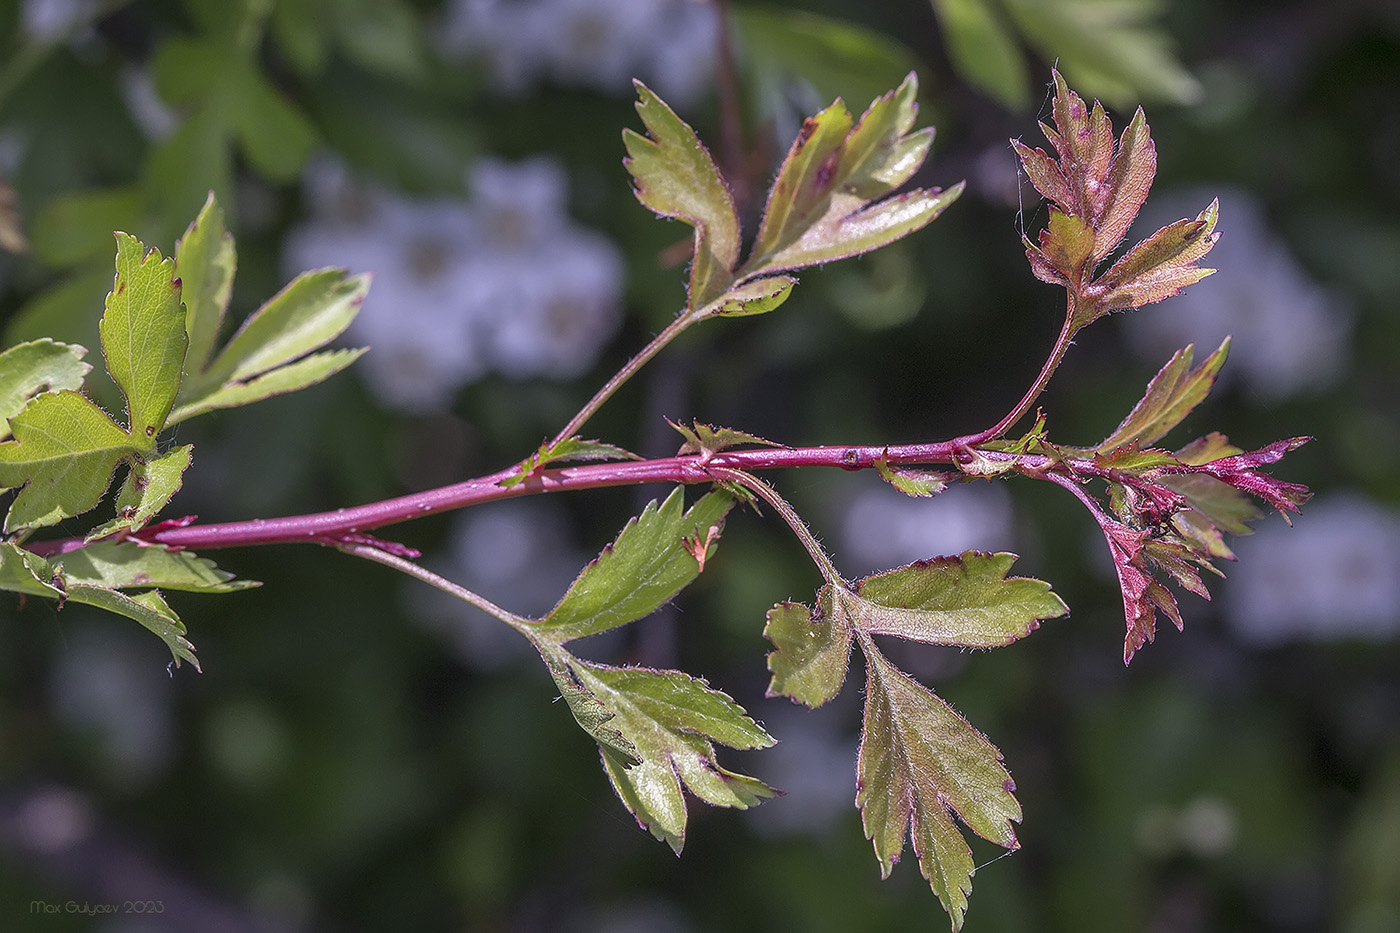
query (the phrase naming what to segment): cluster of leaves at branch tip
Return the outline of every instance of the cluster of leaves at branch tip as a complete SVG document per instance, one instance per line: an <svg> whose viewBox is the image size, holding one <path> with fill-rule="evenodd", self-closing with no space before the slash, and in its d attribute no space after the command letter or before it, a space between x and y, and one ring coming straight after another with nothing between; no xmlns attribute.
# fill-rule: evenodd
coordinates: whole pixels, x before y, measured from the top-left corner
<svg viewBox="0 0 1400 933"><path fill-rule="evenodd" d="M1052 204L1048 224L1035 242L1023 240L1034 274L1043 281L1066 287L1071 297L1068 313L1075 330L1112 311L1132 309L1170 297L1215 271L1195 265L1215 245L1218 203L1213 202L1196 217L1167 225L1130 249L1100 275L1096 271L1124 239L1146 198L1156 173L1156 150L1140 107L1115 144L1112 123L1097 100L1090 109L1055 72L1054 129L1042 123L1041 129L1055 150L1058 160L1039 148L1032 149L1018 140L1011 141L1033 186Z"/></svg>
<svg viewBox="0 0 1400 933"><path fill-rule="evenodd" d="M875 100L857 121L840 99L806 121L777 173L749 256L741 263L742 231L730 187L695 132L647 87L638 82L638 112L649 136L625 129L626 163L638 201L660 216L681 220L695 228L685 315L691 320L765 313L784 302L796 280L785 272L857 255L881 247L925 226L958 197L964 186L960 183L947 190L917 188L895 194L923 164L934 136L931 128L913 131L917 110L917 79L912 72L897 89Z"/></svg>
<svg viewBox="0 0 1400 933"><path fill-rule="evenodd" d="M236 262L235 246L212 194L169 259L126 234L117 232L116 273L99 327L107 372L126 400L124 426L83 394L86 348L43 339L21 344L0 355L0 415L7 427L0 435L0 489L17 489L4 521L5 533L20 536L95 509L122 467L127 472L114 500L115 516L88 531L86 547L46 559L11 542L0 545L0 589L98 605L135 619L164 639L176 660L197 663L181 622L157 588L223 592L245 587L194 554L170 551L133 537L169 504L192 461L192 444L166 448L161 436L166 427L211 410L239 406L316 384L350 364L363 350L321 350L348 327L368 289L368 278L330 269L301 274L248 318L220 349L216 345L230 297Z"/></svg>

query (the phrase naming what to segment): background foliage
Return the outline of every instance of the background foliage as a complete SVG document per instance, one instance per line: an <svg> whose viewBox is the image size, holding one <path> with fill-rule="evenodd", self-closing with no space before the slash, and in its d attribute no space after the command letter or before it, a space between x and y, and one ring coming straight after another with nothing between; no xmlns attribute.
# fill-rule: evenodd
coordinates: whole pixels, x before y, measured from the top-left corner
<svg viewBox="0 0 1400 933"><path fill-rule="evenodd" d="M1122 605L1092 525L1065 496L1023 483L963 487L924 504L892 494L874 476L792 476L788 490L851 575L970 546L1021 552L1017 570L1050 581L1075 611L1015 647L981 656L916 645L896 657L995 738L1019 786L1022 850L981 870L965 930L1393 929L1400 924L1400 650L1400 426L1394 417L1400 130L1400 26L1385 3L1127 3L1104 0L884 0L867 4L734 5L745 147L719 157L750 161L759 190L800 118L842 93L855 108L918 68L925 119L940 130L922 185L969 181L968 193L930 230L873 256L812 273L780 314L692 333L599 415L589 431L650 456L675 450L663 416L700 419L795 443L873 443L947 437L985 427L1014 403L1055 336L1058 299L1025 270L1017 208L1039 201L1017 174L1007 136L1036 139L1051 58L1078 90L1126 113L1147 101L1160 159L1153 218L1171 221L1220 196L1219 274L1186 295L1085 331L1047 397L1059 438L1101 438L1174 348L1235 338L1223 381L1196 420L1244 442L1307 432L1319 440L1291 455L1287 476L1319 492L1287 536L1275 517L1235 548L1242 558L1214 603L1183 602L1187 632L1166 632L1125 671L1118 662ZM710 7L695 3L109 0L25 0L0 12L0 320L5 342L48 335L93 347L118 228L168 252L212 187L239 241L239 274L230 314L240 320L300 269L332 263L377 276L350 345L375 344L353 373L253 410L211 414L180 428L198 460L175 506L214 521L354 504L495 470L533 450L685 300L665 250L687 231L654 222L629 193L618 131L637 126L629 77L643 77L708 139L720 139ZM696 670L732 695L783 743L736 766L789 793L750 812L695 812L684 860L674 860L625 814L529 649L500 625L319 548L230 551L219 562L268 586L216 600L175 593L206 670L165 676L166 650L143 631L85 610L0 604L0 909L4 929L91 929L90 916L32 914L30 905L160 899L164 916L97 920L98 929L910 929L945 921L912 867L881 884L850 799L859 704L853 690L814 713L765 698L763 617L776 600L806 597L819 581L781 526L734 513L717 557L682 600L589 656ZM406 538L496 601L522 613L547 611L578 569L655 491L637 489L504 504L404 527ZM411 316L463 330L458 354L413 340ZM503 322L501 294L521 310Z"/></svg>

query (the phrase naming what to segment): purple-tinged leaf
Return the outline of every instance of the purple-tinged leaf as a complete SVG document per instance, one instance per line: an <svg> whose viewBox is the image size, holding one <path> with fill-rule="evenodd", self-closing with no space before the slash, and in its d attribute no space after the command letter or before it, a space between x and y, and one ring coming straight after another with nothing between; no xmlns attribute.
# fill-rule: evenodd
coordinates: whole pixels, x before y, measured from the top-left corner
<svg viewBox="0 0 1400 933"><path fill-rule="evenodd" d="M1230 339L1226 339L1215 352L1195 370L1191 370L1195 345L1179 350L1150 382L1143 397L1113 433L1094 449L1100 453L1107 453L1130 444L1151 445L1171 431L1208 395L1228 354Z"/></svg>
<svg viewBox="0 0 1400 933"><path fill-rule="evenodd" d="M1090 293L1094 300L1094 317L1115 310L1136 308L1174 296L1188 286L1212 274L1215 270L1201 268L1195 264L1210 251L1220 236L1214 230L1218 217L1218 202L1213 202L1193 220L1181 220L1162 228L1127 252L1093 283Z"/></svg>
<svg viewBox="0 0 1400 933"><path fill-rule="evenodd" d="M1096 261L1109 255L1126 234L1146 199L1155 177L1156 167L1156 153L1142 108L1138 108L1129 124L1123 132L1105 178L1100 184L1097 193L1102 198L1096 205L1095 212L1097 219L1094 257Z"/></svg>
<svg viewBox="0 0 1400 933"><path fill-rule="evenodd" d="M634 194L643 205L660 216L680 219L695 228L689 290L689 308L701 308L720 295L731 280L740 252L740 226L730 190L698 136L651 89L635 81L639 99L636 108L651 138L626 129L622 135L628 156L624 163L634 179Z"/></svg>
<svg viewBox="0 0 1400 933"><path fill-rule="evenodd" d="M997 748L941 699L888 662L868 636L861 637L867 668L866 700L858 765L857 805L861 811L865 836L872 841L883 876L887 877L903 852L906 836L910 837L921 871L950 916L953 931L961 928L974 869L971 851L954 820L955 816L979 836L1011 850L1020 847L1010 821L1021 820L1021 807L1012 792L1016 789Z"/></svg>

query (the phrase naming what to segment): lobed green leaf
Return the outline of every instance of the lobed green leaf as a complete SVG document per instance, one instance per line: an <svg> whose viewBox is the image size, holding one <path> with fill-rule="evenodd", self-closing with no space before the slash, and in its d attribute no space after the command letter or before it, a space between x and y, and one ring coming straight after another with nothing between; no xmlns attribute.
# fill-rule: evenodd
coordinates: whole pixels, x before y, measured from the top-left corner
<svg viewBox="0 0 1400 933"><path fill-rule="evenodd" d="M836 601L840 611L849 614L856 629L869 633L894 635L919 642L985 648L1007 645L1033 632L1042 620L1066 615L1068 608L1043 580L1005 576L1016 559L1015 554L969 551L959 556L938 557L865 578L857 583L855 592L839 590Z"/></svg>
<svg viewBox="0 0 1400 933"><path fill-rule="evenodd" d="M871 840L885 877L901 856L907 834L911 839L922 873L950 916L953 930L961 929L974 869L971 851L953 819L954 815L980 836L1011 850L1019 846L1011 821L1020 821L1022 813L999 751L940 698L888 662L866 635L861 638L867 666L866 700L858 762L858 802L866 837Z"/></svg>
<svg viewBox="0 0 1400 933"><path fill-rule="evenodd" d="M617 793L642 826L679 853L683 847L687 817L683 788L709 804L746 809L778 793L758 780L720 768L714 761L714 742L741 749L767 748L776 741L746 714L731 698L683 672L611 667L569 658L569 678L614 715L606 721L635 749L639 764L632 764L610 744L602 745L604 767Z"/></svg>
<svg viewBox="0 0 1400 933"><path fill-rule="evenodd" d="M232 574L217 568L213 561L188 551L179 551L127 541L104 541L90 544L51 559L49 564L61 571L66 584L78 583L115 589L160 587L166 589L212 593L227 593L258 586L257 581L235 580Z"/></svg>
<svg viewBox="0 0 1400 933"><path fill-rule="evenodd" d="M24 594L56 599L62 599L65 594L58 584L62 581L53 567L43 558L8 541L0 541L0 589Z"/></svg>
<svg viewBox="0 0 1400 933"><path fill-rule="evenodd" d="M740 224L729 189L709 153L691 127L682 121L656 94L639 82L635 82L639 98L636 108L651 138L624 129L623 138L628 154L625 164L634 181L634 193L641 203L658 215L680 219L694 227L694 249L690 273L689 308L702 308L724 291L738 262L740 246Z"/></svg>
<svg viewBox="0 0 1400 933"><path fill-rule="evenodd" d="M737 430L695 422L690 427L667 419L668 423L684 437L685 441L679 449L678 454L702 453L711 456L723 450L739 445L782 446L771 441Z"/></svg>
<svg viewBox="0 0 1400 933"><path fill-rule="evenodd" d="M776 648L767 655L767 664L772 676L767 696L785 696L812 708L822 705L835 697L845 682L854 630L849 614L834 609L835 588L826 584L819 593L816 613L801 603L785 602L775 605L768 613L764 634Z"/></svg>

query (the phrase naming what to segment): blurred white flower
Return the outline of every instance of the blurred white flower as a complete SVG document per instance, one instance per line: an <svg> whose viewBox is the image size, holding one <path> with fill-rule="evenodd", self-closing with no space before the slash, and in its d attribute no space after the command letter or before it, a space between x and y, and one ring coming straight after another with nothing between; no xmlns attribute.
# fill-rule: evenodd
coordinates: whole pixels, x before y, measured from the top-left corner
<svg viewBox="0 0 1400 933"><path fill-rule="evenodd" d="M567 182L559 163L539 157L516 164L484 159L470 172L471 200L413 201L359 182L338 165L316 161L308 171L305 186L314 219L287 236L284 258L290 272L335 265L375 274L369 296L347 336L372 348L357 366L385 405L410 412L445 408L459 389L493 369L509 377L574 378L587 370L620 324L623 263L611 241L574 225L566 214Z"/></svg>
<svg viewBox="0 0 1400 933"><path fill-rule="evenodd" d="M1352 317L1336 296L1315 282L1298 266L1285 243L1270 228L1259 204L1251 194L1241 189L1216 188L1174 192L1150 200L1134 232L1144 237L1162 225L1199 213L1216 196L1220 201L1220 240L1202 263L1219 271L1166 302L1142 309L1125 333L1152 362L1163 363L1178 349L1195 342L1199 358L1217 348L1226 336L1233 335L1229 361L1222 372L1222 379L1240 378L1261 395L1279 398L1327 386L1339 375L1347 357Z"/></svg>
<svg viewBox="0 0 1400 933"><path fill-rule="evenodd" d="M871 476L847 506L841 532L841 548L836 555L838 564L847 572L864 574L881 571L935 556L955 555L970 549L992 552L1015 549L1014 510L1008 492L999 484L982 482L956 485L931 498L910 498Z"/></svg>
<svg viewBox="0 0 1400 933"><path fill-rule="evenodd" d="M1239 639L1258 646L1269 646L1297 640L1384 639L1400 634L1400 517L1393 511L1355 495L1345 494L1311 501L1290 527L1281 522L1270 522L1253 535L1231 543L1240 561L1231 568L1223 591L1228 622Z"/></svg>
<svg viewBox="0 0 1400 933"><path fill-rule="evenodd" d="M714 5L696 0L451 0L442 32L445 51L483 59L498 88L507 93L519 93L546 76L564 85L589 87L609 93L629 94L631 77L641 78L673 103L695 100L711 78L719 23Z"/></svg>
<svg viewBox="0 0 1400 933"><path fill-rule="evenodd" d="M99 0L23 0L20 10L20 25L22 32L35 41L51 42L60 40L75 27L92 19L101 6Z"/></svg>

